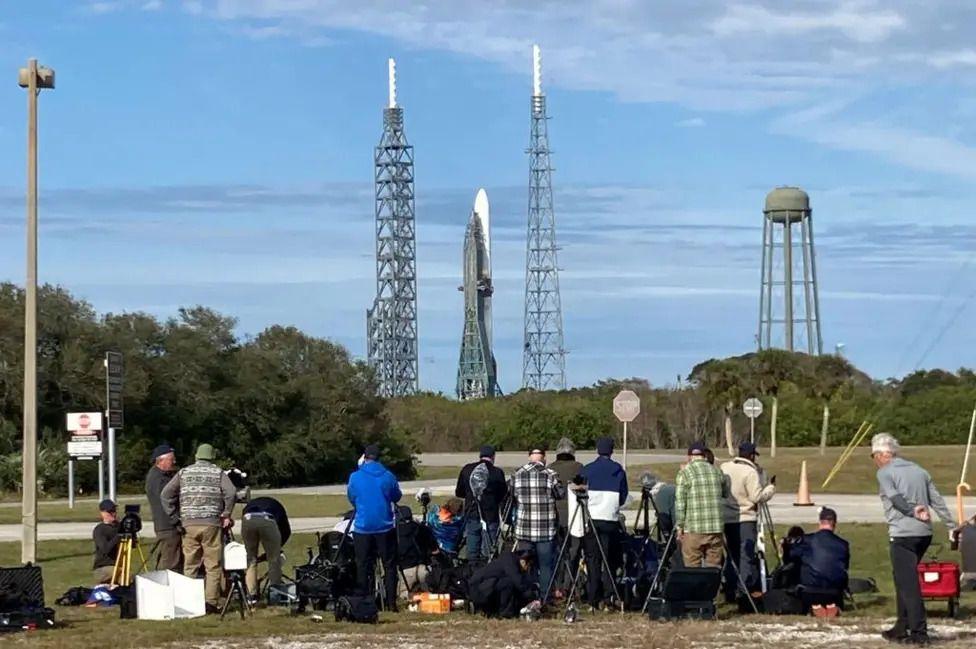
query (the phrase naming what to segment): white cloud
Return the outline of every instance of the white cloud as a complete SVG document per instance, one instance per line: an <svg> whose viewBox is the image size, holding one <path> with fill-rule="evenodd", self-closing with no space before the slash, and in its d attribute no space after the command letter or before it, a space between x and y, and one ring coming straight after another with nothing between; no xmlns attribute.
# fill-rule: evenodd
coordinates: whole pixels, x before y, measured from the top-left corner
<svg viewBox="0 0 976 649"><path fill-rule="evenodd" d="M163 4L162 0L149 0L142 4L141 9L144 11L158 11L163 8Z"/></svg>
<svg viewBox="0 0 976 649"><path fill-rule="evenodd" d="M865 43L872 43L886 39L895 31L905 28L905 19L898 13L891 10L865 7L855 5L850 7L838 6L826 10L806 12L800 11L777 12L758 5L731 5L723 16L713 22L710 27L715 33L722 36L763 33L780 35L785 34L793 35L821 31L838 31L854 41Z"/></svg>
<svg viewBox="0 0 976 649"><path fill-rule="evenodd" d="M952 51L938 52L934 53L928 57L929 64L937 68L948 68L958 66L976 66L976 50L970 49L961 49Z"/></svg>
<svg viewBox="0 0 976 649"><path fill-rule="evenodd" d="M703 127L706 125L706 121L700 117L695 117L682 120L675 123L676 126L684 128L694 128Z"/></svg>

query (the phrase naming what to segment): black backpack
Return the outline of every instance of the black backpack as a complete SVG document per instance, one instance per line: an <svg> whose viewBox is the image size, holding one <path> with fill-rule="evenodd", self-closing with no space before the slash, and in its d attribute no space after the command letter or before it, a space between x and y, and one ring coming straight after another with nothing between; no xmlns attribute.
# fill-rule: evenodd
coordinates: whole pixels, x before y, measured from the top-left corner
<svg viewBox="0 0 976 649"><path fill-rule="evenodd" d="M93 590L86 587L72 587L56 600L56 604L60 606L81 606L86 604Z"/></svg>
<svg viewBox="0 0 976 649"><path fill-rule="evenodd" d="M346 621L356 623L365 623L374 624L378 622L379 612L375 601L372 597L352 596L340 597L336 602L335 607L335 620L338 622Z"/></svg>

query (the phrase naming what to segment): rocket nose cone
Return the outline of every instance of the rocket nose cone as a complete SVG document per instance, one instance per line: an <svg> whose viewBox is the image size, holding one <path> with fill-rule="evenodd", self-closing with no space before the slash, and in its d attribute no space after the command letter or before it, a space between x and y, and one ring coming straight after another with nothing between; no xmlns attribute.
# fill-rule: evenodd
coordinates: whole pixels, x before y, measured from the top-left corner
<svg viewBox="0 0 976 649"><path fill-rule="evenodd" d="M480 188L476 195L473 210L484 218L488 217L489 209L489 204L487 194L484 188Z"/></svg>

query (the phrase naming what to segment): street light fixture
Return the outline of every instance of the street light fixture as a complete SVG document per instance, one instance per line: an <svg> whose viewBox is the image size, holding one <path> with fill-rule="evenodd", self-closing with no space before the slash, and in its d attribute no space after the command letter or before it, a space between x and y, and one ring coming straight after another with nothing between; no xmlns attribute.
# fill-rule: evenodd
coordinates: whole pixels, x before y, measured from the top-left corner
<svg viewBox="0 0 976 649"><path fill-rule="evenodd" d="M55 75L52 69L37 65L37 59L30 59L26 68L19 69L18 84L28 90L27 195L27 261L25 289L25 324L24 367L22 477L22 563L36 563L37 527L37 371L36 363L37 345L37 97L41 89L54 89Z"/></svg>

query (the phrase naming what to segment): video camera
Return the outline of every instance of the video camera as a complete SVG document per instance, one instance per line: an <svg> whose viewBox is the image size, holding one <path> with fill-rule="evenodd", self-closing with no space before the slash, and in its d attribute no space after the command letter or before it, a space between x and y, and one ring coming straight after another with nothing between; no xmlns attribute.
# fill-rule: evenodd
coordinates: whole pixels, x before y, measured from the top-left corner
<svg viewBox="0 0 976 649"><path fill-rule="evenodd" d="M428 507L431 501L431 493L430 489L426 488L422 488L416 493L415 498L424 508Z"/></svg>
<svg viewBox="0 0 976 649"><path fill-rule="evenodd" d="M656 476L652 473L648 471L644 471L640 477L641 490L649 495L654 488L659 482Z"/></svg>
<svg viewBox="0 0 976 649"><path fill-rule="evenodd" d="M250 487L247 483L247 473L235 467L227 470L224 472L228 477L234 486L236 491L235 496L235 502L239 504L246 504L250 499Z"/></svg>
<svg viewBox="0 0 976 649"><path fill-rule="evenodd" d="M122 535L134 536L140 532L142 528L142 521L139 515L140 509L140 504L126 504L123 517L119 523L119 530Z"/></svg>

